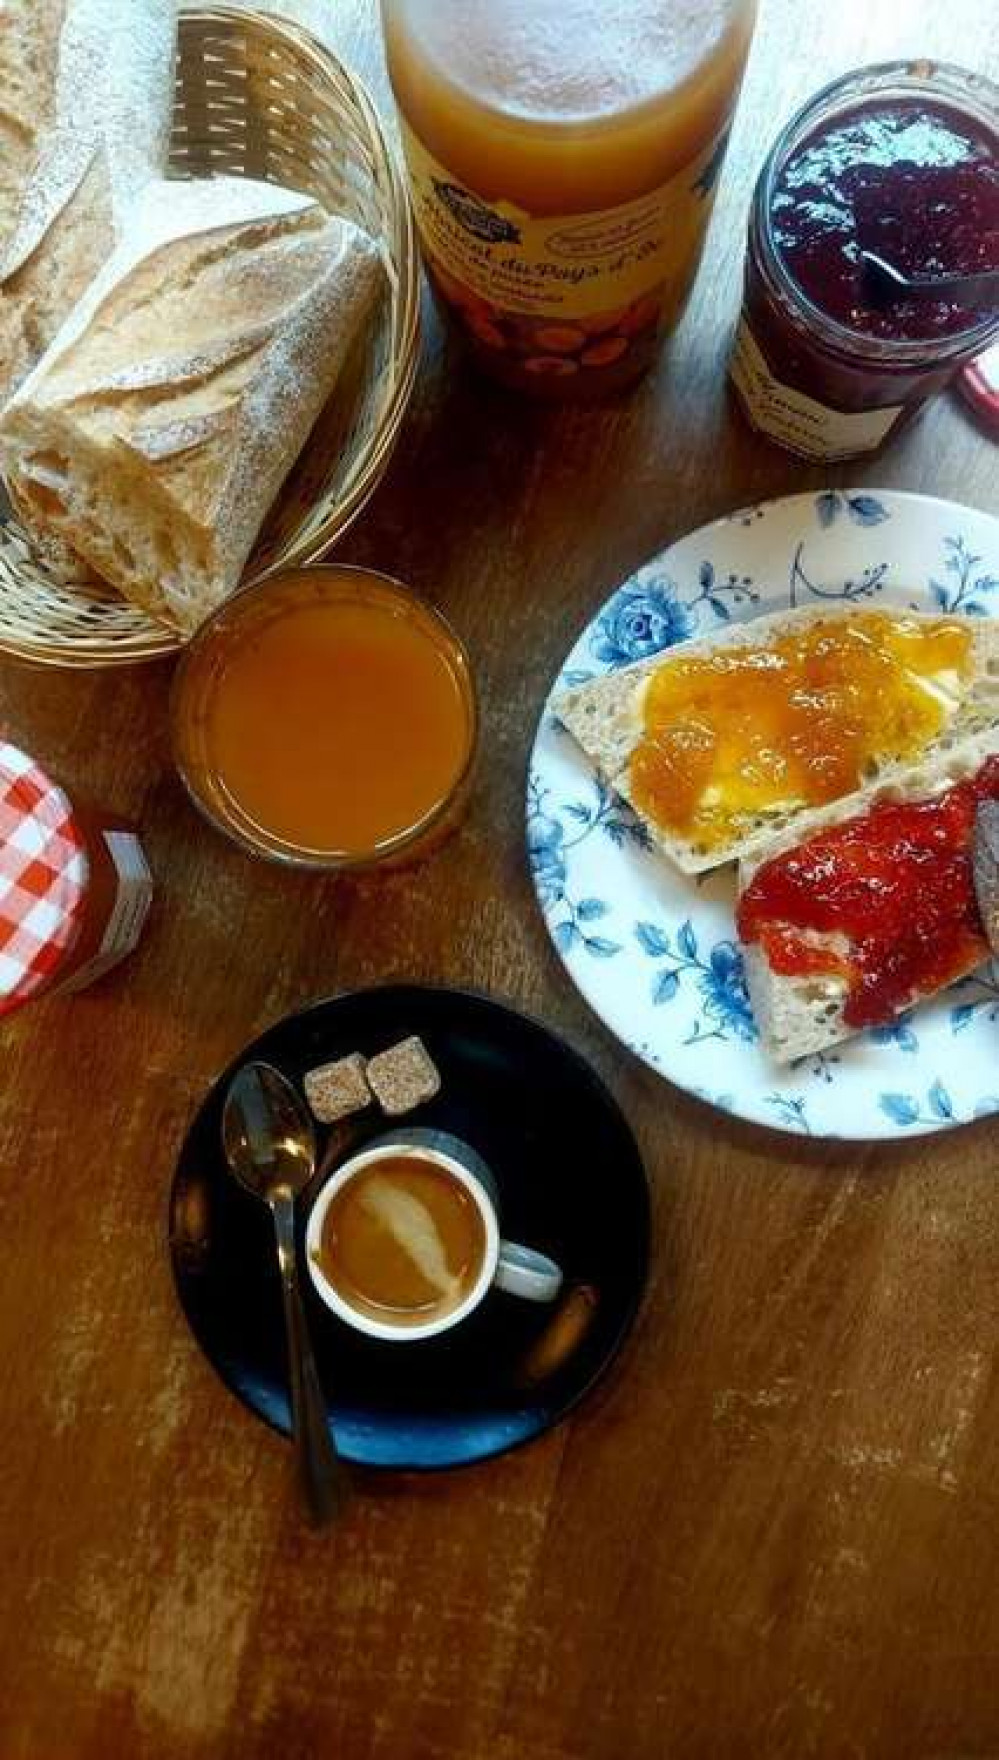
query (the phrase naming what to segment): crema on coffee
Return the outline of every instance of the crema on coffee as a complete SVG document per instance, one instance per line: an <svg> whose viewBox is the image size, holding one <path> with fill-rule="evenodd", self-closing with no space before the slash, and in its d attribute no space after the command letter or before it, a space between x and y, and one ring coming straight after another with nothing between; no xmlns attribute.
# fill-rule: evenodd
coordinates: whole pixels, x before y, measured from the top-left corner
<svg viewBox="0 0 999 1760"><path fill-rule="evenodd" d="M481 1273L487 1245L486 1230L479 1206L460 1180L433 1161L410 1155L385 1157L368 1165L345 1183L329 1205L316 1258L321 1271L341 1300L364 1318L403 1328L440 1320L460 1307L471 1293Z"/></svg>

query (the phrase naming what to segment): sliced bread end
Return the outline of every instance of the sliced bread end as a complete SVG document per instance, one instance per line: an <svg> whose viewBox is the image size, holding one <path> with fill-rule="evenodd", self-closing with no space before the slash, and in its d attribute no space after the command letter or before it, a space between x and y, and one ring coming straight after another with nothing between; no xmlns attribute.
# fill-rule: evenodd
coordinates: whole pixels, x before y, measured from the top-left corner
<svg viewBox="0 0 999 1760"><path fill-rule="evenodd" d="M787 1064L822 1051L856 1031L843 1019L847 988L842 980L834 978L792 978L775 975L758 945L743 947L745 976L751 1006L764 1048L776 1061Z"/></svg>

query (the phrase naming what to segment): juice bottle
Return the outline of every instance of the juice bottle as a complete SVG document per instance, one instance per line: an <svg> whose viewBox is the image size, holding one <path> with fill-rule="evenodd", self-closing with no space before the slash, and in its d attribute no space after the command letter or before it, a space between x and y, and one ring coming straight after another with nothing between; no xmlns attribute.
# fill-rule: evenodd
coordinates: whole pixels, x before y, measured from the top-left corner
<svg viewBox="0 0 999 1760"><path fill-rule="evenodd" d="M540 394L581 397L630 383L650 364L659 332L677 321L695 274L753 29L755 0L382 0L388 66L401 117L411 187L425 258L439 299L460 325L482 367L506 383Z"/></svg>

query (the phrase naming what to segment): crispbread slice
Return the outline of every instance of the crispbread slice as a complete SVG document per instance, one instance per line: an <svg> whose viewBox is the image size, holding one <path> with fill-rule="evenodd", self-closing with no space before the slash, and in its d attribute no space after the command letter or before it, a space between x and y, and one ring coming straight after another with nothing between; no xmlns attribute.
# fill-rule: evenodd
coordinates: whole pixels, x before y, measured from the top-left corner
<svg viewBox="0 0 999 1760"><path fill-rule="evenodd" d="M826 1050L858 1031L843 1019L847 985L838 977L792 977L774 973L758 945L743 946L745 973L751 1006L765 1049L781 1064ZM990 729L967 738L929 761L900 770L893 780L876 785L864 795L861 807L843 802L801 814L792 831L774 839L765 849L739 863L739 896L745 891L756 872L773 856L800 845L817 832L848 820L884 799L923 800L976 772L985 759L999 751L999 731ZM967 975L981 962L975 961L951 981Z"/></svg>
<svg viewBox="0 0 999 1760"><path fill-rule="evenodd" d="M553 711L594 764L602 780L611 786L643 818L655 846L683 872L698 873L765 852L774 836L797 830L808 810L795 806L741 817L738 831L725 843L708 849L654 824L638 808L630 789L629 762L642 734L642 703L645 686L652 674L675 658L707 657L727 648L756 646L811 624L843 621L872 611L926 623L946 621L946 614L919 612L893 606L820 605L768 614L737 625L729 625L709 637L690 641L565 693L554 702ZM972 676L969 691L926 754L926 760L945 755L955 745L980 731L999 727L999 619L967 620L972 639ZM873 770L864 787L843 798L844 811L858 810L870 785L902 786L913 760L886 760Z"/></svg>

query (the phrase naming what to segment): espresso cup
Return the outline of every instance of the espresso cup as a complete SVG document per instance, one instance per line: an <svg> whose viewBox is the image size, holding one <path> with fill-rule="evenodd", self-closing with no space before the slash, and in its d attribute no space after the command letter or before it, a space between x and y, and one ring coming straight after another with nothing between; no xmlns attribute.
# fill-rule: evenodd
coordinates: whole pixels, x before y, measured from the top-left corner
<svg viewBox="0 0 999 1760"><path fill-rule="evenodd" d="M400 1342L430 1338L453 1328L470 1315L493 1287L531 1302L546 1303L557 1297L564 1277L559 1266L540 1252L500 1238L498 1184L478 1152L448 1132L416 1128L387 1133L339 1167L323 1185L310 1210L306 1233L306 1260L314 1287L327 1306L343 1321L371 1337ZM441 1178L440 1197L443 1206L446 1185L452 1186L446 1203L459 1216L468 1244L468 1262L445 1286L444 1216L433 1219L434 1204L413 1192L418 1182L434 1184L434 1174ZM399 1253L400 1278L407 1269L430 1290L436 1275L440 1280L438 1298L412 1304L389 1298L383 1286L374 1300L356 1267L363 1262L363 1248L382 1257L374 1269L382 1286L391 1281L393 1257ZM367 1206L374 1218L357 1218L352 1252L348 1252L348 1212L343 1194L364 1177ZM326 1241L327 1222L332 1210L343 1218L340 1276L337 1243ZM373 1178L382 1164L386 1171L380 1183Z"/></svg>

